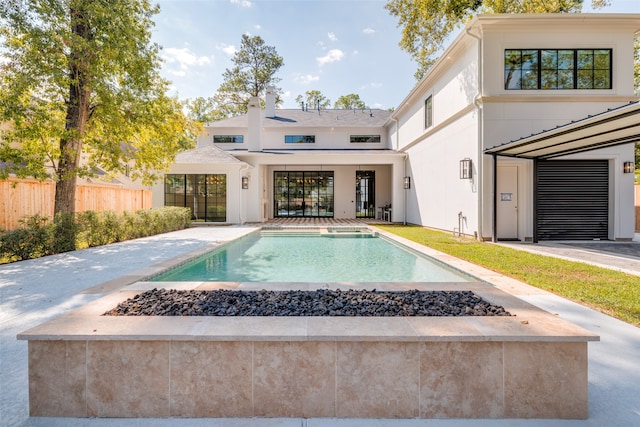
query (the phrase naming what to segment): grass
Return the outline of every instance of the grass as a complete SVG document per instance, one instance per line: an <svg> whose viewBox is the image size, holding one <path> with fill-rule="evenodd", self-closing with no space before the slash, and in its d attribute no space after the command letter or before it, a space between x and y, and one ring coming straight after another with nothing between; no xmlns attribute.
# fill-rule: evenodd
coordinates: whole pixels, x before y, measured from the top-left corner
<svg viewBox="0 0 640 427"><path fill-rule="evenodd" d="M377 226L380 228L439 251L473 263L582 304L634 325L640 326L640 278L633 275L576 262L534 254L493 244L476 241L472 239L456 237L451 234L427 229L417 226Z"/></svg>

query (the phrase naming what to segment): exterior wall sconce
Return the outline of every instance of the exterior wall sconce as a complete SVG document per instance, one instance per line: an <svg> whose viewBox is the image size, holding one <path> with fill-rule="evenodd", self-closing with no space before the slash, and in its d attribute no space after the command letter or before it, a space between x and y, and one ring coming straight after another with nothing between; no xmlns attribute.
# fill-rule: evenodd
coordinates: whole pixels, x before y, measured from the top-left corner
<svg viewBox="0 0 640 427"><path fill-rule="evenodd" d="M623 173L633 173L635 169L635 165L634 162L624 162L623 167Z"/></svg>
<svg viewBox="0 0 640 427"><path fill-rule="evenodd" d="M241 180L242 188L243 189L248 189L249 187L249 177L247 176L242 176Z"/></svg>
<svg viewBox="0 0 640 427"><path fill-rule="evenodd" d="M406 191L406 189L410 189L411 185L411 180L410 176L405 176L403 180L403 187Z"/></svg>
<svg viewBox="0 0 640 427"><path fill-rule="evenodd" d="M459 174L460 179L472 179L472 161L470 158L466 158L462 160L460 160L460 176Z"/></svg>

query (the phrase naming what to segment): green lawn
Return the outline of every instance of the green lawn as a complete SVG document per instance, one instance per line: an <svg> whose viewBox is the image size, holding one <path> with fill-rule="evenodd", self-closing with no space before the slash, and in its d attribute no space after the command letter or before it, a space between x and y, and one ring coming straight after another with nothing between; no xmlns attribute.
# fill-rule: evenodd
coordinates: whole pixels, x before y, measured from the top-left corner
<svg viewBox="0 0 640 427"><path fill-rule="evenodd" d="M377 226L382 229L440 251L519 280L528 284L551 292L595 309L629 323L640 326L640 277L584 264L530 253L488 243L481 242L466 238L460 238L448 233L431 230L416 226Z"/></svg>

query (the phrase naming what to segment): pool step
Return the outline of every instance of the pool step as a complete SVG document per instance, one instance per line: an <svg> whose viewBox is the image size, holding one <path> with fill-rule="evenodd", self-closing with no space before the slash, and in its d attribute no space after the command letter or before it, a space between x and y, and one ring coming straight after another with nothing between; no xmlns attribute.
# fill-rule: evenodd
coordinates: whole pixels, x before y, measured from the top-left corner
<svg viewBox="0 0 640 427"><path fill-rule="evenodd" d="M337 235L345 236L360 235L371 235L375 234L367 227L357 226L350 226L342 227L338 226L328 227L307 227L285 226L263 226L261 229L261 235L277 235L281 236L286 235Z"/></svg>

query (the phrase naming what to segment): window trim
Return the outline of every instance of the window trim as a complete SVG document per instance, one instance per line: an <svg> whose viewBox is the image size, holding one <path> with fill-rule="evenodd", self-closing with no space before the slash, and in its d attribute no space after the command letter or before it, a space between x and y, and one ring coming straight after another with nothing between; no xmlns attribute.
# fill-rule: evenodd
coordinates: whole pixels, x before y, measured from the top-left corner
<svg viewBox="0 0 640 427"><path fill-rule="evenodd" d="M532 48L528 49L524 48L505 48L503 56L503 89L506 91L518 91L541 90L547 91L562 90L612 90L614 77L613 72L613 48ZM562 69L557 60L555 70L557 77L560 71L567 71L571 72L571 86L559 87L559 79L557 79L554 87L545 87L544 71L554 71L550 68L543 68L543 53L556 51L556 59L559 52L573 52L573 57L571 63L571 68ZM516 72L522 72L527 69L520 63L520 68L510 68L507 62L508 52L519 52L521 59L523 52L531 52L535 52L535 64L531 67L531 71L535 72L535 87L523 87L523 81L522 76L519 77L520 81L517 87L509 87L506 74ZM579 58L581 52L590 52L594 58L597 51L604 51L608 52L608 61L607 68L596 68L595 60L593 60L591 68L579 68L580 63ZM607 73L608 83L608 87L596 87L595 83L598 80L597 73L599 71ZM580 77L581 71L590 73L589 79L590 83L589 87L582 87Z"/></svg>
<svg viewBox="0 0 640 427"><path fill-rule="evenodd" d="M216 144L240 144L244 143L244 135L230 135L227 134L223 135L213 135L213 143ZM235 141L216 141L216 138L233 138L234 140ZM235 140L239 138L240 141Z"/></svg>
<svg viewBox="0 0 640 427"><path fill-rule="evenodd" d="M432 127L433 125L433 95L431 94L425 99L424 104L424 129L428 129Z"/></svg>
<svg viewBox="0 0 640 427"><path fill-rule="evenodd" d="M286 144L314 144L315 142L315 135L285 135L284 142ZM295 138L297 140L292 140Z"/></svg>
<svg viewBox="0 0 640 427"><path fill-rule="evenodd" d="M381 143L381 135L379 134L374 134L366 135L361 134L357 135L351 135L349 136L350 140L350 143L354 144L375 143ZM355 139L359 139L357 138L362 138L367 140L360 140L362 141L354 140ZM375 140L370 140L373 139Z"/></svg>

